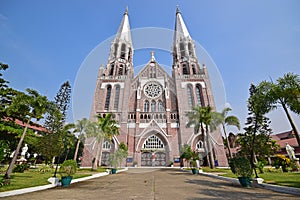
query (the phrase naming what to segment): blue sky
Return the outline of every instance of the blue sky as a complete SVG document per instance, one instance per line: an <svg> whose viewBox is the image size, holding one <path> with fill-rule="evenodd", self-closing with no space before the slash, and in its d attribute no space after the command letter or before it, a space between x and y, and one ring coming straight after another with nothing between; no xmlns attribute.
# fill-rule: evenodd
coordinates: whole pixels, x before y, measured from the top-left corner
<svg viewBox="0 0 300 200"><path fill-rule="evenodd" d="M131 29L149 27L158 27L174 30L176 5L179 5L183 18L193 39L201 45L209 54L217 66L223 80L226 92L227 101L234 110L230 113L238 116L243 125L247 116L246 102L248 97L248 90L250 83L257 83L263 80L269 80L270 76L274 80L288 72L300 74L300 2L296 0L260 0L244 1L234 0L224 1L220 0L204 1L200 0L178 1L162 1L158 0L148 1L120 1L116 0L106 1L90 1L68 0L64 1L54 0L50 1L30 0L25 1L9 0L0 0L0 61L9 64L10 68L5 74L5 78L9 80L11 86L21 90L28 88L33 88L52 99L63 82L67 80L74 84L78 71L91 51L116 33L126 6L128 6ZM274 132L291 130L285 116L280 109L270 114ZM146 63L149 59L149 51L144 49L135 52L134 65L139 66ZM156 51L157 62L171 66L171 55L165 51ZM82 115L89 116L91 102L87 100L75 107L82 107ZM300 121L299 116L293 116L300 130ZM87 82L96 80L96 75L87 78ZM108 48L102 56L108 56ZM72 109L68 120L72 121Z"/></svg>

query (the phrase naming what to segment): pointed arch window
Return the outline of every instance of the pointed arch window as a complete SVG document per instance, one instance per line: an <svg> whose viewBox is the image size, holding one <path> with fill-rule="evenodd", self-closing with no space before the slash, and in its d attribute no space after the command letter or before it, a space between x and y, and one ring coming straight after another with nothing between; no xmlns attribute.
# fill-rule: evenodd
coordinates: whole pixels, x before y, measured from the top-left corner
<svg viewBox="0 0 300 200"><path fill-rule="evenodd" d="M192 73L195 74L196 74L196 69L194 64L192 64Z"/></svg>
<svg viewBox="0 0 300 200"><path fill-rule="evenodd" d="M188 85L187 88L187 90L188 104L191 109L193 106L193 97L192 90L193 92L192 87L192 85Z"/></svg>
<svg viewBox="0 0 300 200"><path fill-rule="evenodd" d="M123 75L123 71L124 65L121 64L119 67L118 71L118 75Z"/></svg>
<svg viewBox="0 0 300 200"><path fill-rule="evenodd" d="M160 99L158 102L158 110L159 112L163 112L164 110L163 103Z"/></svg>
<svg viewBox="0 0 300 200"><path fill-rule="evenodd" d="M107 86L106 95L105 106L105 110L108 110L109 108L110 101L111 91L112 88L111 85L109 85Z"/></svg>
<svg viewBox="0 0 300 200"><path fill-rule="evenodd" d="M183 64L182 67L182 73L185 75L189 74L188 73L188 69L186 64Z"/></svg>
<svg viewBox="0 0 300 200"><path fill-rule="evenodd" d="M196 148L197 150L205 148L204 147L203 141L199 140L196 144Z"/></svg>
<svg viewBox="0 0 300 200"><path fill-rule="evenodd" d="M189 56L193 57L194 56L192 43L190 42L189 41L188 46Z"/></svg>
<svg viewBox="0 0 300 200"><path fill-rule="evenodd" d="M199 106L202 106L202 93L201 90L202 92L202 87L199 85L197 85L196 88L197 102Z"/></svg>
<svg viewBox="0 0 300 200"><path fill-rule="evenodd" d="M102 148L103 146L103 150L110 150L111 148L111 143L110 145L109 141L106 141L104 142Z"/></svg>
<svg viewBox="0 0 300 200"><path fill-rule="evenodd" d="M144 105L144 112L149 112L149 101L147 100L145 100Z"/></svg>
<svg viewBox="0 0 300 200"><path fill-rule="evenodd" d="M114 56L116 59L117 55L118 47L118 43L115 43L114 46Z"/></svg>
<svg viewBox="0 0 300 200"><path fill-rule="evenodd" d="M110 69L109 76L113 76L114 70L114 64L111 64Z"/></svg>
<svg viewBox="0 0 300 200"><path fill-rule="evenodd" d="M123 43L121 47L121 58L124 59L125 59L126 49L126 45Z"/></svg>
<svg viewBox="0 0 300 200"><path fill-rule="evenodd" d="M185 51L184 44L182 41L180 44L180 48L181 58L184 57L185 57Z"/></svg>
<svg viewBox="0 0 300 200"><path fill-rule="evenodd" d="M156 102L153 100L152 99L151 106L151 112L155 112L156 110Z"/></svg>
<svg viewBox="0 0 300 200"><path fill-rule="evenodd" d="M120 91L120 87L118 84L115 88L115 97L114 106L114 110L118 110L119 101Z"/></svg>
<svg viewBox="0 0 300 200"><path fill-rule="evenodd" d="M143 149L150 149L148 150L152 149L159 150L157 149L163 150L164 148L164 144L161 139L154 135L151 135L151 136L147 138L145 142L143 143L142 148Z"/></svg>

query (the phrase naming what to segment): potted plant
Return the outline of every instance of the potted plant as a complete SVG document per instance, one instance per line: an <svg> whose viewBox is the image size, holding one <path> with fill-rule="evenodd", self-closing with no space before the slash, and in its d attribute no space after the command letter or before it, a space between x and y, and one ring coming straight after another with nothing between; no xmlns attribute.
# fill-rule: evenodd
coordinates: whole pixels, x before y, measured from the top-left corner
<svg viewBox="0 0 300 200"><path fill-rule="evenodd" d="M173 167L174 166L174 162L172 161L170 161L170 167Z"/></svg>
<svg viewBox="0 0 300 200"><path fill-rule="evenodd" d="M134 167L137 167L137 163L138 165L137 161L134 161L133 164Z"/></svg>
<svg viewBox="0 0 300 200"><path fill-rule="evenodd" d="M66 160L61 164L59 172L61 176L61 183L63 187L69 186L73 177L71 176L76 173L77 169L77 165L76 161L72 160Z"/></svg>
<svg viewBox="0 0 300 200"><path fill-rule="evenodd" d="M239 156L231 159L230 160L229 165L231 169L232 172L238 176L238 179L240 183L243 187L250 187L252 172L253 174L253 169L252 169L250 161L247 158Z"/></svg>
<svg viewBox="0 0 300 200"><path fill-rule="evenodd" d="M197 165L197 161L195 160L191 160L190 162L190 166L192 170L192 173L195 174L199 174L199 169Z"/></svg>
<svg viewBox="0 0 300 200"><path fill-rule="evenodd" d="M116 152L111 154L109 159L110 161L110 163L112 167L111 172L112 174L116 174L118 165L121 166L121 165L124 161L124 160L128 155L128 150L126 145L122 142L121 142L117 151Z"/></svg>

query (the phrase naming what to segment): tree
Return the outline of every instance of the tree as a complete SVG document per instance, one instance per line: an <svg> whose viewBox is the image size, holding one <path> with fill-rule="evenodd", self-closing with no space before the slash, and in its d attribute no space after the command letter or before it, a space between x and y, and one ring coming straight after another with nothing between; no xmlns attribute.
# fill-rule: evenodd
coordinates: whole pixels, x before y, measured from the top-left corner
<svg viewBox="0 0 300 200"><path fill-rule="evenodd" d="M119 134L119 130L117 126L117 121L113 119L112 118L112 113L108 113L103 117L98 117L98 121L90 124L87 129L88 133L86 134L91 137L95 137L98 143L97 147L97 151L94 163L92 169L95 170L97 169L99 163L101 164L102 149L102 145L105 139L111 142L111 141L113 137L114 136Z"/></svg>
<svg viewBox="0 0 300 200"><path fill-rule="evenodd" d="M225 126L227 126L229 125L237 127L240 131L240 124L239 119L235 116L227 116L228 112L231 111L231 108L224 108L222 112L220 114L221 122L224 133L226 140L226 144L229 154L229 158L232 158L232 156L230 148L227 134Z"/></svg>
<svg viewBox="0 0 300 200"><path fill-rule="evenodd" d="M9 184L10 182L10 175L17 158L18 152L19 152L27 130L29 123L32 119L36 119L38 120L42 118L46 111L47 104L49 103L47 97L43 96L42 96L36 91L31 89L27 89L27 91L28 95L24 93L20 92L13 98L11 104L8 108L7 112L10 117L14 118L18 118L24 122L25 122L25 127L19 142L12 160L7 170L5 175L6 183Z"/></svg>
<svg viewBox="0 0 300 200"><path fill-rule="evenodd" d="M256 147L257 141L257 134L266 135L270 135L272 131L269 127L270 122L268 118L264 116L275 107L272 104L272 98L268 94L273 85L268 82L264 81L257 86L251 84L249 89L250 95L248 99L248 116L245 129L245 134L243 138L244 142L241 142L242 149L244 146L246 154L248 151L248 158L250 162L252 167L255 171L256 176L257 178L257 173L255 169L255 152L259 151ZM263 148L265 147L260 147Z"/></svg>
<svg viewBox="0 0 300 200"><path fill-rule="evenodd" d="M276 103L282 106L290 124L295 134L298 144L299 147L300 145L300 139L299 132L288 110L288 108L299 115L300 113L300 76L292 73L286 73L282 78L278 78L276 84L273 84L272 90L271 90L270 94L273 98L274 102L273 102L276 106Z"/></svg>
<svg viewBox="0 0 300 200"><path fill-rule="evenodd" d="M46 127L52 132L56 132L63 127L64 122L65 123L67 111L69 106L71 95L71 87L68 80L66 82L62 84L54 99L54 104L52 104L49 108L49 112L46 118L45 123L45 127ZM57 111L58 109L59 113Z"/></svg>
<svg viewBox="0 0 300 200"><path fill-rule="evenodd" d="M78 133L78 137L75 151L74 158L72 159L77 160L77 158L80 142L84 137L84 135L87 131L87 129L91 122L88 119L84 118L82 119L77 121L75 125L76 130L74 131Z"/></svg>
<svg viewBox="0 0 300 200"><path fill-rule="evenodd" d="M69 106L71 94L71 87L68 80L66 82L62 84L55 97L53 103L49 104L48 111L44 125L49 130L48 134L52 134L52 135L47 137L50 139L54 139L53 140L61 138L64 144L67 148L67 155L70 148L70 137L66 138L62 137L67 136L64 132L64 126L66 118L67 110ZM51 154L55 154L56 150L60 148L60 141L56 144L58 145L55 149ZM56 153L53 158L53 163L55 159L55 156L59 156ZM60 134L62 135L53 136L53 133L54 134Z"/></svg>
<svg viewBox="0 0 300 200"><path fill-rule="evenodd" d="M201 133L204 137L204 143L205 149L209 156L209 163L211 168L214 168L214 158L212 150L210 135L209 131L213 131L217 129L218 125L220 125L221 121L218 113L214 112L211 107L205 107L197 106L192 108L192 111L191 111L187 113L187 117L189 118L189 123L188 121L187 127L189 127L194 124L194 133L198 133L200 128Z"/></svg>

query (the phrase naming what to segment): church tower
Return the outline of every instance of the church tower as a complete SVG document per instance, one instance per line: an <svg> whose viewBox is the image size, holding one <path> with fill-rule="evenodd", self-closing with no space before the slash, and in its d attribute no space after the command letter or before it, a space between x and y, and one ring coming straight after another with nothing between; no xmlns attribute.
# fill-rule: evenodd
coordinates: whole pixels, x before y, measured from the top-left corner
<svg viewBox="0 0 300 200"><path fill-rule="evenodd" d="M195 52L195 45L183 20L181 13L177 7L176 12L176 17L172 51L173 57L172 73L176 86L176 94L182 98L177 98L178 107L179 121L180 126L179 133L179 140L181 145L186 144L190 145L195 150L199 152L203 152L203 156L207 156L204 153L208 151L205 146L205 138L198 133L194 133L193 127L187 128L188 118L186 115L187 112L191 111L193 107L198 106L204 107L205 106L210 106L214 110L216 110L213 94L207 69L205 65L200 65L200 64ZM218 160L218 164L223 166L227 165L227 161L224 148L222 137L220 130L216 130L212 135L217 136L211 139L213 147L214 160Z"/></svg>
<svg viewBox="0 0 300 200"><path fill-rule="evenodd" d="M118 123L120 135L116 136L110 141L104 141L101 147L102 151L99 165L109 166L109 155L115 151L120 143L123 142L128 146L128 156L124 165L131 166L135 163L139 166L167 166L173 161L175 166L180 166L180 148L185 144L191 145L192 149L203 154L205 145L204 138L198 133L194 133L194 128L187 128L188 119L186 115L195 105L206 106L210 106L215 110L215 105L210 83L208 72L205 66L200 64L195 52L195 45L189 33L178 8L176 12L175 29L172 50L173 59L172 72L172 78L156 60L154 52L151 52L149 61L135 77L132 59L133 59L133 46L131 38L129 19L127 8L124 14L116 36L111 44L109 57L106 66L100 66L98 74L90 118L91 120L96 121L98 116L103 117L108 113L112 113L114 118ZM83 155L82 166L87 167L92 165L92 162L96 155L98 144L96 138L87 138L85 143ZM217 137L214 141L214 159L218 160L220 166L228 166L220 131L218 132Z"/></svg>

